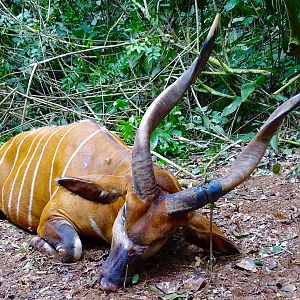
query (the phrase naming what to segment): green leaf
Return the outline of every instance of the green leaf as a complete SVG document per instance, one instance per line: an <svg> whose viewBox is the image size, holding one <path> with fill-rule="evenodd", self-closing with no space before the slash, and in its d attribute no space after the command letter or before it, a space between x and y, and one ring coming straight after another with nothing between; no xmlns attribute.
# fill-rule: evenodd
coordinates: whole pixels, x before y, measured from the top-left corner
<svg viewBox="0 0 300 300"><path fill-rule="evenodd" d="M197 168L192 169L192 174L196 175L200 173L201 170L197 167Z"/></svg>
<svg viewBox="0 0 300 300"><path fill-rule="evenodd" d="M276 245L272 247L272 252L274 253L278 253L282 251L284 249L280 246Z"/></svg>
<svg viewBox="0 0 300 300"><path fill-rule="evenodd" d="M231 104L224 108L223 113L222 111L222 116L226 116L231 114L232 113L236 111L241 104L242 102L242 98L240 97L236 97L234 101Z"/></svg>
<svg viewBox="0 0 300 300"><path fill-rule="evenodd" d="M128 106L128 101L123 99L117 99L117 100L113 102L113 106L118 110L122 111L123 110L128 109L129 105Z"/></svg>
<svg viewBox="0 0 300 300"><path fill-rule="evenodd" d="M248 132L250 133L245 133L239 134L235 136L232 137L234 141L235 139L236 141L240 139L241 140L244 142L250 142L251 140L255 135L255 133L253 132Z"/></svg>
<svg viewBox="0 0 300 300"><path fill-rule="evenodd" d="M170 293L166 295L162 298L165 300L170 300L181 299L185 299L187 296L187 294L183 293L185 294L174 293Z"/></svg>
<svg viewBox="0 0 300 300"><path fill-rule="evenodd" d="M92 26L95 26L97 23L97 18L95 17L91 23Z"/></svg>
<svg viewBox="0 0 300 300"><path fill-rule="evenodd" d="M134 274L132 277L132 281L131 279L132 283L132 284L136 284L139 280L139 274Z"/></svg>
<svg viewBox="0 0 300 300"><path fill-rule="evenodd" d="M159 290L156 286L150 286L150 289L151 291L156 293L160 291Z"/></svg>
<svg viewBox="0 0 300 300"><path fill-rule="evenodd" d="M245 102L247 99L255 89L256 84L255 82L252 82L244 84L241 88L241 92L242 102Z"/></svg>
<svg viewBox="0 0 300 300"><path fill-rule="evenodd" d="M159 139L159 132L158 130L154 130L154 131L151 136L150 141L150 149L153 150L155 149L158 143Z"/></svg>
<svg viewBox="0 0 300 300"><path fill-rule="evenodd" d="M259 260L255 260L253 261L256 266L263 266L264 264L264 262Z"/></svg>
<svg viewBox="0 0 300 300"><path fill-rule="evenodd" d="M265 75L260 75L256 80L256 82L255 80L256 85L261 86L267 81L268 77Z"/></svg>
<svg viewBox="0 0 300 300"><path fill-rule="evenodd" d="M247 25L251 24L253 22L254 18L251 16L249 16L245 18L242 22L242 24Z"/></svg>
<svg viewBox="0 0 300 300"><path fill-rule="evenodd" d="M232 23L233 24L237 22L241 22L244 21L245 17L240 17L236 18L233 18Z"/></svg>
<svg viewBox="0 0 300 300"><path fill-rule="evenodd" d="M300 165L298 166L297 166L288 173L287 176L289 178L293 176L297 176L300 175Z"/></svg>
<svg viewBox="0 0 300 300"><path fill-rule="evenodd" d="M238 0L230 0L224 7L225 11L229 11L233 9L234 7L240 3L240 1Z"/></svg>
<svg viewBox="0 0 300 300"><path fill-rule="evenodd" d="M216 133L220 134L224 134L225 133L223 128L219 125L213 125L212 128Z"/></svg>
<svg viewBox="0 0 300 300"><path fill-rule="evenodd" d="M279 174L279 173L281 169L281 164L279 163L277 163L273 165L272 168L272 172L275 174Z"/></svg>
<svg viewBox="0 0 300 300"><path fill-rule="evenodd" d="M274 134L270 142L270 144L272 148L276 153L278 152L279 136L278 132L275 134Z"/></svg>

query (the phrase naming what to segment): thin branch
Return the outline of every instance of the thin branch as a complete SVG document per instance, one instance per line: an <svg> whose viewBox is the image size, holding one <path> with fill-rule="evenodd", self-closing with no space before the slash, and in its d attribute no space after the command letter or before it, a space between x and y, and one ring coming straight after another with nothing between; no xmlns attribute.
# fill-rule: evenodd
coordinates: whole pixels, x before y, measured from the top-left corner
<svg viewBox="0 0 300 300"><path fill-rule="evenodd" d="M297 80L300 79L300 73L291 79L284 85L273 93L271 94L274 95L278 95L280 93L293 83Z"/></svg>
<svg viewBox="0 0 300 300"><path fill-rule="evenodd" d="M241 143L241 140L239 140L229 145L220 151L215 155L211 158L211 159L206 165L204 168L204 173L206 173L208 169L217 159L220 155L229 149L235 146L240 143Z"/></svg>
<svg viewBox="0 0 300 300"><path fill-rule="evenodd" d="M125 43L114 44L116 45L99 46L95 46L88 49L84 49L76 51L66 53L53 57L37 62L31 64L28 66L33 66L34 64L38 64L38 65L47 63L47 62L68 56L81 53L89 52L95 50L100 50L113 48L118 47L127 46L125 45L129 45L133 42L123 42Z"/></svg>
<svg viewBox="0 0 300 300"><path fill-rule="evenodd" d="M170 160L166 158L154 151L151 151L152 154L158 158L164 161L168 164L170 165L181 172L182 172L189 176L193 178L196 178L196 176L188 171L182 167L178 165Z"/></svg>

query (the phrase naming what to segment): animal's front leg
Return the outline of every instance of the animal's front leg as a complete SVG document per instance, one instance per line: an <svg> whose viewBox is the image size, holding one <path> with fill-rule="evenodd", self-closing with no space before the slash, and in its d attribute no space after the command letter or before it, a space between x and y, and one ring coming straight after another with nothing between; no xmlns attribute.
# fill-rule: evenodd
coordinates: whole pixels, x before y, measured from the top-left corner
<svg viewBox="0 0 300 300"><path fill-rule="evenodd" d="M76 231L72 225L68 221L61 218L53 218L47 220L43 225L39 227L38 231L40 236L32 239L31 244L32 246L41 252L51 255L53 255L63 262L74 262L80 259L82 252L82 244L80 239Z"/></svg>
<svg viewBox="0 0 300 300"><path fill-rule="evenodd" d="M207 218L200 214L196 212L191 212L189 215L189 219L186 227L185 228L185 234L188 241L208 251L210 247L210 222ZM214 224L212 224L212 241L213 251L215 251L224 254L229 254L238 253L239 251L234 242L227 238L218 227Z"/></svg>

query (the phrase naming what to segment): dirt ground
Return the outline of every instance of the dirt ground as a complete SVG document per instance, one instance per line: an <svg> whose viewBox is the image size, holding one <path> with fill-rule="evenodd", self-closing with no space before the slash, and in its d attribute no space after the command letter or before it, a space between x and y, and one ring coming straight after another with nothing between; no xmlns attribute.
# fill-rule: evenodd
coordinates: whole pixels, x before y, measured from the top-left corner
<svg viewBox="0 0 300 300"><path fill-rule="evenodd" d="M33 251L28 245L33 236L14 226L4 219L0 219L0 299L140 299L296 299L300 299L300 182L299 177L286 178L286 174L297 162L285 161L283 170L279 175L269 174L263 177L257 173L250 179L220 201L214 212L214 221L235 241L241 250L240 256L214 258L212 270L210 269L209 254L203 252L197 247L187 244L180 232L176 234L162 251L148 262L141 266L137 283L116 294L105 293L100 290L97 282L99 270L110 251L108 245L92 245L86 242L82 260L73 264L65 264ZM203 213L209 215L209 209L202 209Z"/></svg>

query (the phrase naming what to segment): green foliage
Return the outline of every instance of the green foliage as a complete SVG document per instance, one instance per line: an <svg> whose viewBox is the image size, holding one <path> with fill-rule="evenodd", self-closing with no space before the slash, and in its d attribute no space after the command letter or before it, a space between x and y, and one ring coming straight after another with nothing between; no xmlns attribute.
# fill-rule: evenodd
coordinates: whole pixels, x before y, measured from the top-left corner
<svg viewBox="0 0 300 300"><path fill-rule="evenodd" d="M132 284L136 284L139 280L139 274L134 274L132 277L132 281L131 279L132 283Z"/></svg>
<svg viewBox="0 0 300 300"><path fill-rule="evenodd" d="M182 116L181 110L176 107L171 112L155 130L151 136L150 145L151 149L164 155L184 155L181 150L184 148L184 144L173 138L175 137L183 135L184 125L184 116ZM139 126L142 117L132 115L128 120L118 120L118 125L115 127L120 136L127 144L131 145L134 143L134 139L136 130Z"/></svg>
<svg viewBox="0 0 300 300"><path fill-rule="evenodd" d="M197 1L199 11L197 13L194 0L149 1L133 0L120 1L113 4L106 0L44 1L37 2L12 0L0 7L0 78L1 142L20 131L47 124L63 124L82 118L97 118L111 129L116 131L126 143L133 145L135 133L141 121L140 110L145 111L152 100L168 85L173 82L196 57L197 45L202 43L204 36L216 13L208 1ZM276 96L270 96L299 73L300 69L294 58L285 55L288 42L288 23L284 3L280 0L229 0L215 2L218 11L222 11L221 30L216 40L214 56L215 62L211 61L204 75L194 84L195 94L188 92L183 105L174 109L159 126L151 136L151 149L164 155L180 157L187 157L190 150L200 154L208 160L222 149L222 144L240 139L247 142L273 109L290 95L299 92L299 81L292 82ZM272 148L279 152L279 139L272 139ZM201 173L203 169L196 167L194 173ZM293 124L298 130L300 124ZM195 102L195 95L200 102ZM291 140L298 139L292 135Z"/></svg>
<svg viewBox="0 0 300 300"><path fill-rule="evenodd" d="M127 121L123 120L122 119L118 120L118 126L117 124L116 129L120 134L120 136L127 144L132 145L134 142L135 133L138 126L140 124L141 118L137 116L131 116Z"/></svg>
<svg viewBox="0 0 300 300"><path fill-rule="evenodd" d="M185 148L184 144L179 141L174 139L174 137L179 136L179 137L183 136L183 133L185 121L180 109L176 106L170 113L163 121L153 133L151 137L151 149L156 151L165 155L174 155L176 156L181 155L183 156L188 154L182 149Z"/></svg>

